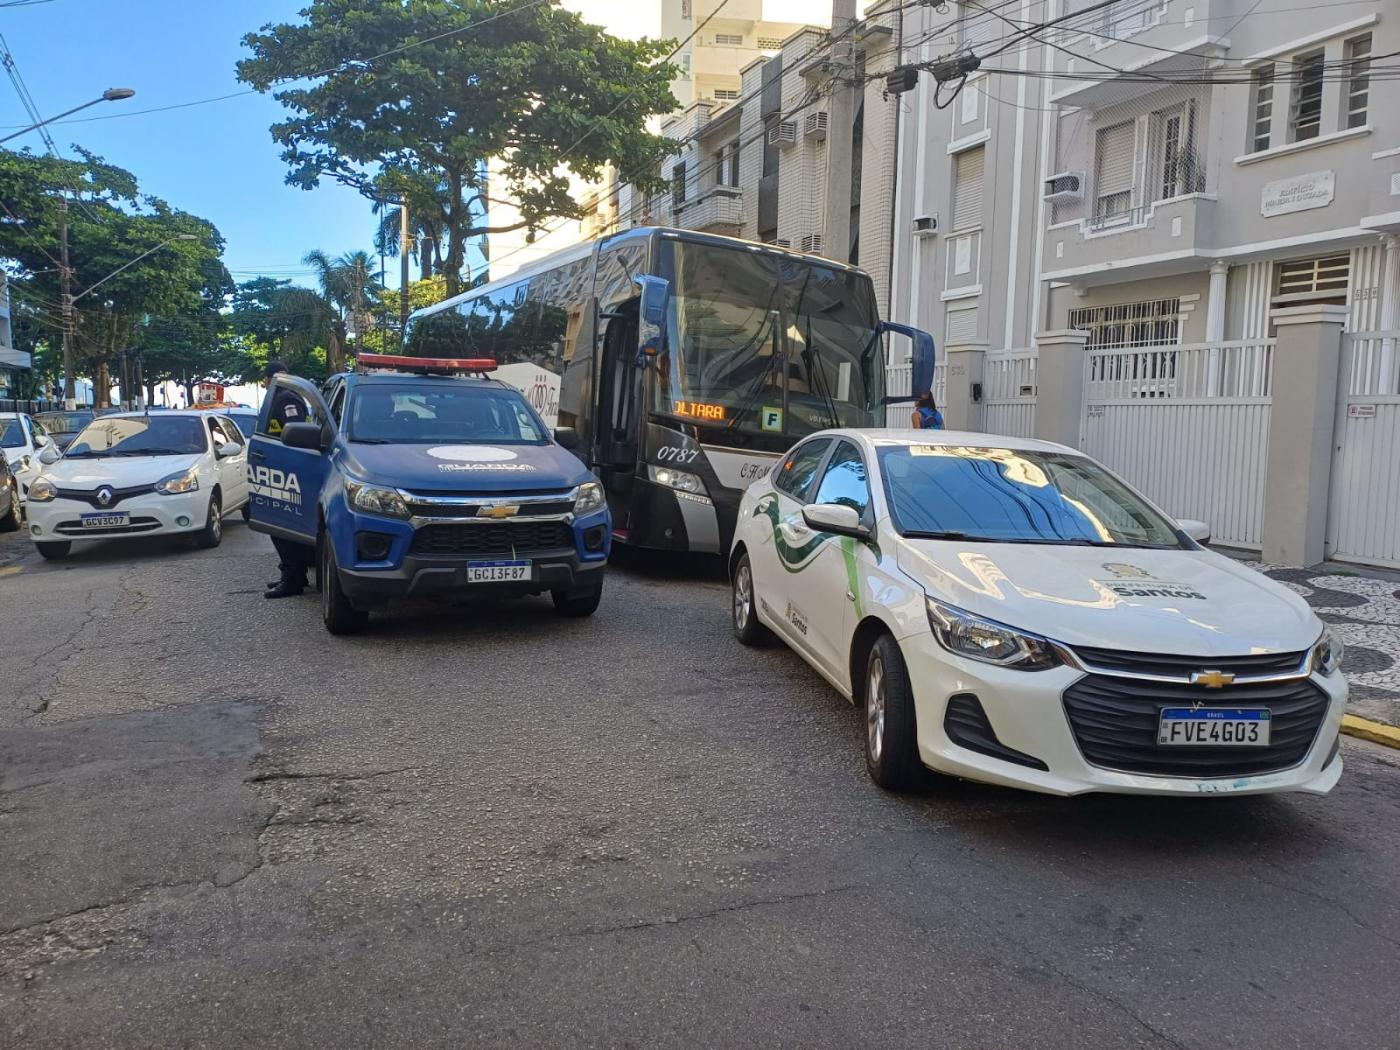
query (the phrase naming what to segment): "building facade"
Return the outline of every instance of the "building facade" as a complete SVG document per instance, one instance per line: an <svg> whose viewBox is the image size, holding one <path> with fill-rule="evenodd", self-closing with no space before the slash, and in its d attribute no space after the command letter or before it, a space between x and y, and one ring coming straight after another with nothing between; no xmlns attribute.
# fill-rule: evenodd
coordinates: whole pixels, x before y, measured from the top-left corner
<svg viewBox="0 0 1400 1050"><path fill-rule="evenodd" d="M31 365L30 354L14 349L12 308L8 285L8 279L5 274L0 273L0 397L16 397L17 383L20 373L30 370Z"/></svg>
<svg viewBox="0 0 1400 1050"><path fill-rule="evenodd" d="M1284 0L1125 0L1104 10L1088 0L1022 0L1021 4L918 6L907 13L901 42L906 61L927 61L966 47L987 58L956 95L925 72L900 116L898 201L893 220L894 278L889 307L894 317L931 328L942 346L1029 347L1040 330L1088 330L1090 347L1147 346L1268 337L1271 309L1304 303L1345 305L1357 331L1395 328L1400 217L1400 109L1384 103L1398 94L1388 81L1371 84L1370 57L1400 50L1400 11L1392 5L1319 5L1303 9ZM1017 26L1047 22L1056 28L1017 40Z"/></svg>

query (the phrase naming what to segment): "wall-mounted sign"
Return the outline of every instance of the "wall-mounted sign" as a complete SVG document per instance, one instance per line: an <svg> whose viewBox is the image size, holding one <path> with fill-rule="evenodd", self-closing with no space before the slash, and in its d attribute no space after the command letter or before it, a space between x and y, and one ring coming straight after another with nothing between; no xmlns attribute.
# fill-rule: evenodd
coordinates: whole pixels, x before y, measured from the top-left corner
<svg viewBox="0 0 1400 1050"><path fill-rule="evenodd" d="M1327 206L1333 201L1335 194L1335 171L1328 170L1296 176L1267 183L1263 187L1261 197L1261 216L1270 217Z"/></svg>
<svg viewBox="0 0 1400 1050"><path fill-rule="evenodd" d="M1348 406L1348 417L1355 419L1370 419L1376 417L1376 404L1352 404Z"/></svg>

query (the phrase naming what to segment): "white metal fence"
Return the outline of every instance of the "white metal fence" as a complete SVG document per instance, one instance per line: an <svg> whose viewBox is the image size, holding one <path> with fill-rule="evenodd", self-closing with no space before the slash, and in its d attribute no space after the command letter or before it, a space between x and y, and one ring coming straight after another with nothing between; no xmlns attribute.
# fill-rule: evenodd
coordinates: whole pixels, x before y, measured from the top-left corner
<svg viewBox="0 0 1400 1050"><path fill-rule="evenodd" d="M983 383L984 429L987 433L1024 437L1034 437L1038 351L1034 348L990 352L985 358Z"/></svg>
<svg viewBox="0 0 1400 1050"><path fill-rule="evenodd" d="M1397 360L1400 332L1360 332L1344 337L1328 515L1327 554L1338 559L1400 568L1400 364Z"/></svg>
<svg viewBox="0 0 1400 1050"><path fill-rule="evenodd" d="M886 379L887 385L887 394L891 396L908 396L914 393L911 389L911 364L907 363L888 366ZM888 406L886 426L905 428L910 425L913 411L913 401ZM934 372L934 388L932 392L936 403L941 407L945 404L946 386L946 363L936 362Z"/></svg>
<svg viewBox="0 0 1400 1050"><path fill-rule="evenodd" d="M1086 363L1086 412L1080 446L1140 489L1171 515L1208 521L1218 542L1249 548L1261 547L1265 477L1270 419L1273 340L1089 351Z"/></svg>

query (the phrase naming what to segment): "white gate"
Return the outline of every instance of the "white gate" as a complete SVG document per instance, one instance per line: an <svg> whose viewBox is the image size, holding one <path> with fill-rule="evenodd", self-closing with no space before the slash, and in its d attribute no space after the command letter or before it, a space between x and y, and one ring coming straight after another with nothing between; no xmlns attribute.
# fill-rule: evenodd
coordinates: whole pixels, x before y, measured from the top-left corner
<svg viewBox="0 0 1400 1050"><path fill-rule="evenodd" d="M987 433L1021 437L1034 437L1037 388L1036 371L1038 351L1034 348L990 352L984 358L983 397L984 412L982 429Z"/></svg>
<svg viewBox="0 0 1400 1050"><path fill-rule="evenodd" d="M911 365L908 362L887 367L887 395L906 397L914 393L911 389ZM892 405L887 408L887 427L909 428L913 412L913 401ZM936 405L943 406L946 392L946 363L936 362L934 372L934 387L933 392Z"/></svg>
<svg viewBox="0 0 1400 1050"><path fill-rule="evenodd" d="M1344 337L1328 519L1327 554L1337 559L1400 568L1400 332L1364 332Z"/></svg>
<svg viewBox="0 0 1400 1050"><path fill-rule="evenodd" d="M1089 351L1086 366L1086 409L1081 446L1150 497L1170 515L1207 521L1217 542L1245 548L1261 548L1265 480L1270 419L1273 340Z"/></svg>

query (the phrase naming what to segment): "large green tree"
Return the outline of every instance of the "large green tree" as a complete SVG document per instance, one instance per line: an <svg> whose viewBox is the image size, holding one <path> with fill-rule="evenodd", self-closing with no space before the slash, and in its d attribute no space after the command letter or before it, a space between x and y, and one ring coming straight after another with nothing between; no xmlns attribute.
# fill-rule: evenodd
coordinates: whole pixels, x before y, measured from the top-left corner
<svg viewBox="0 0 1400 1050"><path fill-rule="evenodd" d="M326 177L348 184L377 201L402 194L413 212L431 212L440 219L448 247L442 266L450 295L459 291L467 244L483 234L538 228L555 217L578 217L569 175L595 181L609 162L626 172L653 172L674 145L646 129L647 118L671 112L677 104L668 87L675 73L663 42L618 40L551 1L535 4L504 0L312 0L299 22L269 25L243 39L253 56L238 63L238 78L281 101L293 114L270 130L290 168L288 182L310 190ZM490 200L510 202L519 209L519 220L491 225ZM487 162L495 159L499 176L487 189Z"/></svg>
<svg viewBox="0 0 1400 1050"><path fill-rule="evenodd" d="M0 251L36 320L51 333L61 327L59 267L60 212L66 200L71 288L75 296L74 345L79 364L93 376L99 405L106 403L112 365L132 363L156 328L152 324L197 319L213 324L234 284L220 260L224 240L211 223L174 208L158 198L140 195L134 176L81 150L78 160L68 160L29 153L0 153ZM203 364L191 359L186 370L202 369ZM191 348L191 357L200 357L204 351Z"/></svg>

